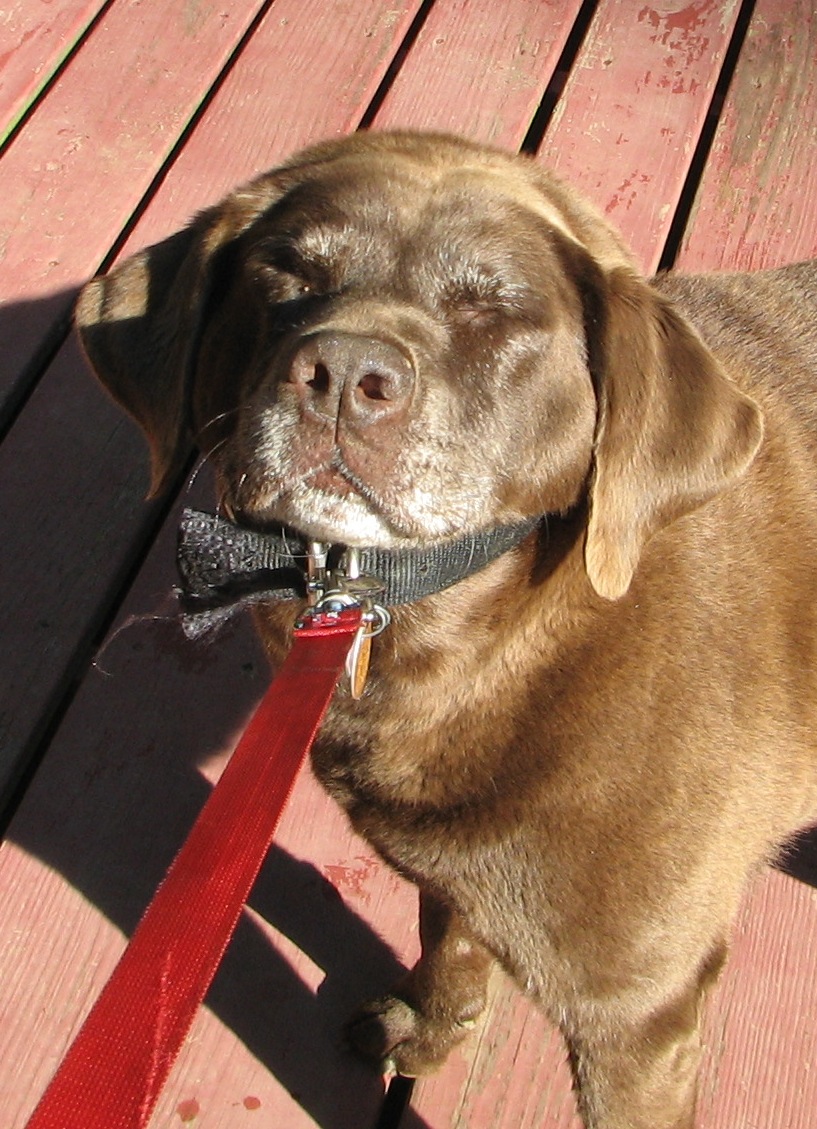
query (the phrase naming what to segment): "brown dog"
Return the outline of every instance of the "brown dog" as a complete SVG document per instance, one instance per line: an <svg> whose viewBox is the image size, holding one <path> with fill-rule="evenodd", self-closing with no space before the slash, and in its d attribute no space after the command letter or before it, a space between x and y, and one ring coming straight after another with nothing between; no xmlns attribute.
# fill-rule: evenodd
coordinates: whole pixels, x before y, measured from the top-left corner
<svg viewBox="0 0 817 1129"><path fill-rule="evenodd" d="M753 275L640 278L618 237L592 209L530 162L437 135L361 135L309 149L200 216L191 227L86 286L77 309L81 337L98 376L148 433L156 491L178 471L192 436L213 459L226 512L252 527L282 522L313 539L403 552L540 517L537 528L480 570L447 589L395 610L392 627L377 642L363 700L338 695L314 753L314 769L363 835L422 891L423 959L393 995L366 1009L351 1030L358 1047L410 1075L438 1064L484 1007L487 973L496 959L560 1026L567 1041L585 1123L599 1129L677 1129L692 1126L702 998L724 961L731 922L749 876L793 830L817 814L815 642L817 271L812 263ZM273 660L284 653L293 607L269 605L258 615Z"/></svg>

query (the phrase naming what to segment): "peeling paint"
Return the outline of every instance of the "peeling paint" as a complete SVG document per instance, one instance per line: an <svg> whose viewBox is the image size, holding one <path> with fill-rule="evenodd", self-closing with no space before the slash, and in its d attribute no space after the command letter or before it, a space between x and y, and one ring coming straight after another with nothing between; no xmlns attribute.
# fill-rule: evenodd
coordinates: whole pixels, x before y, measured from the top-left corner
<svg viewBox="0 0 817 1129"><path fill-rule="evenodd" d="M322 868L325 875L339 891L347 893L360 900L369 903L371 896L366 889L366 882L382 869L381 865L373 858L366 856L357 856L351 862L340 864L327 864Z"/></svg>
<svg viewBox="0 0 817 1129"><path fill-rule="evenodd" d="M651 41L667 48L670 53L665 60L665 65L677 75L703 58L711 49L711 37L700 30L707 27L710 15L713 11L720 17L721 23L729 18L734 4L716 6L712 0L700 0L675 12L661 12L649 6L642 8L638 15L638 21L654 28L656 33L649 37Z"/></svg>
<svg viewBox="0 0 817 1129"><path fill-rule="evenodd" d="M175 1110L183 1123L191 1123L197 1118L201 1110L199 1102L194 1098L181 1101Z"/></svg>
<svg viewBox="0 0 817 1129"><path fill-rule="evenodd" d="M645 173L634 172L620 184L605 207L605 214L610 214L617 210L629 210L638 199L640 190L644 186L649 185L652 180L652 175Z"/></svg>

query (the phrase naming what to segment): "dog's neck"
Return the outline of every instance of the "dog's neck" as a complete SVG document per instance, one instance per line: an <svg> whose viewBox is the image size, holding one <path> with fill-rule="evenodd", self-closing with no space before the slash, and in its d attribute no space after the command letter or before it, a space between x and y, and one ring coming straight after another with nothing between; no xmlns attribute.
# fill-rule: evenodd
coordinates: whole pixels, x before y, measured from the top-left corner
<svg viewBox="0 0 817 1129"><path fill-rule="evenodd" d="M183 609L184 633L195 639L225 621L238 607L268 601L297 600L306 597L309 579L307 543L294 532L284 529L260 532L238 526L218 516L185 509L180 529L177 561L182 582L179 594ZM361 573L376 578L384 590L377 600L388 607L411 603L447 588L485 568L490 563L517 546L536 528L540 518L531 518L516 525L492 529L428 547L399 550L361 549L358 556ZM328 557L340 558L343 546L332 547Z"/></svg>

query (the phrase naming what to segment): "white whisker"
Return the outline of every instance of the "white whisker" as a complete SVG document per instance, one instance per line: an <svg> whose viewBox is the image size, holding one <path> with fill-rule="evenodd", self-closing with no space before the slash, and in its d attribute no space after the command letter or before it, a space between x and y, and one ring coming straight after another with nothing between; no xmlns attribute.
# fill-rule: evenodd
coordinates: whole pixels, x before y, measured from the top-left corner
<svg viewBox="0 0 817 1129"><path fill-rule="evenodd" d="M203 469L206 463L206 457L202 455L197 461L186 483L185 489L184 493L189 493L202 469Z"/></svg>

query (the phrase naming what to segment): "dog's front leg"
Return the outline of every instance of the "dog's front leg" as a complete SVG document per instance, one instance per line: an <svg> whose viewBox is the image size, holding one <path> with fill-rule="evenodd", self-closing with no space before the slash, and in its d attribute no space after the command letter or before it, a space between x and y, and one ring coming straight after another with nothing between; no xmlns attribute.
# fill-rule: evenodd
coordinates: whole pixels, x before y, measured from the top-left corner
<svg viewBox="0 0 817 1129"><path fill-rule="evenodd" d="M493 959L486 949L472 936L458 913L427 893L421 891L420 912L421 958L413 969L395 988L391 994L369 1003L353 1018L347 1030L349 1041L354 1049L379 1065L407 1076L427 1073L437 1068L451 1050L475 1024L485 1008L488 977Z"/></svg>

